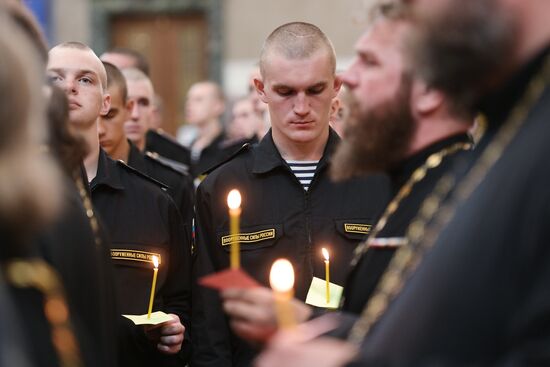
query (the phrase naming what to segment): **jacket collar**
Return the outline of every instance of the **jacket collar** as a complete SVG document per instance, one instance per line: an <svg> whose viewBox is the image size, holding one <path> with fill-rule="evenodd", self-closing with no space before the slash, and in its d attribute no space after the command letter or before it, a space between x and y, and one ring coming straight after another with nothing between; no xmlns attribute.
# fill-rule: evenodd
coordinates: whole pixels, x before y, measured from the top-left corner
<svg viewBox="0 0 550 367"><path fill-rule="evenodd" d="M128 160L127 164L131 167L141 172L146 173L147 169L145 161L145 157L143 155L132 142L128 140L130 148L128 156Z"/></svg>
<svg viewBox="0 0 550 367"><path fill-rule="evenodd" d="M266 173L278 167L286 167L287 165L274 143L272 135L272 131L271 128L257 146L255 150L256 153L254 157L252 173L259 174ZM336 132L330 127L329 136L321 159L316 170L324 169L328 164L330 158L340 139Z"/></svg>
<svg viewBox="0 0 550 367"><path fill-rule="evenodd" d="M92 181L90 186L92 190L97 186L104 185L112 188L116 190L124 190L124 186L121 179L120 175L120 171L116 167L116 162L109 157L103 149L100 149L98 163L98 169L96 177Z"/></svg>

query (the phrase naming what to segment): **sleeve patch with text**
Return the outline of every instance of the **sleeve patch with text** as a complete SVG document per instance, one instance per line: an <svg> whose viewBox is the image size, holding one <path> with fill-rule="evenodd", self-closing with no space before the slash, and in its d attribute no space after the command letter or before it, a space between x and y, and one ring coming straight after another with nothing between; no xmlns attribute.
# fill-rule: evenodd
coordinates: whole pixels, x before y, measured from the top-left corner
<svg viewBox="0 0 550 367"><path fill-rule="evenodd" d="M361 224L345 223L344 226L344 231L350 233L369 234L369 233L371 229L371 225L365 224Z"/></svg>
<svg viewBox="0 0 550 367"><path fill-rule="evenodd" d="M238 241L241 243L252 243L275 238L275 228L271 229L268 229L260 231L249 233L241 233L234 235L228 235L221 237L221 245L224 246L230 245L233 241Z"/></svg>
<svg viewBox="0 0 550 367"><path fill-rule="evenodd" d="M125 260L147 262L152 262L152 257L157 256L160 265L161 262L161 255L157 253L148 252L135 250L125 249L111 249L111 258L115 260Z"/></svg>

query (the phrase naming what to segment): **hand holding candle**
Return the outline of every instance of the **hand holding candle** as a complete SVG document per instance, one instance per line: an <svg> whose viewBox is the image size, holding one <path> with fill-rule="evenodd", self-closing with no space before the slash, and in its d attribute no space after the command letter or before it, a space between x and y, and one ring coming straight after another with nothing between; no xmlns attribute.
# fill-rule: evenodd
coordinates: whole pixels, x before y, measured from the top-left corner
<svg viewBox="0 0 550 367"><path fill-rule="evenodd" d="M325 249L327 248L322 248L322 253L325 260L324 259L325 265L325 272L326 292L326 303L329 304L330 302L330 263L328 250Z"/></svg>
<svg viewBox="0 0 550 367"><path fill-rule="evenodd" d="M291 302L293 295L294 277L294 273L292 265L287 259L277 259L272 266L270 274L270 284L275 293L276 309L279 324L281 328L290 328L295 326L295 320L292 309Z"/></svg>
<svg viewBox="0 0 550 367"><path fill-rule="evenodd" d="M239 219L241 212L241 196L239 191L233 188L229 193L227 197L227 203L229 208L230 224L230 236L231 240L230 257L230 267L235 270L240 268L240 254L239 237L238 239L239 231Z"/></svg>
<svg viewBox="0 0 550 367"><path fill-rule="evenodd" d="M152 256L152 260L154 267L153 278L150 297L147 316L147 319L150 319L152 310L155 292L156 283L158 271L158 257L156 256Z"/></svg>

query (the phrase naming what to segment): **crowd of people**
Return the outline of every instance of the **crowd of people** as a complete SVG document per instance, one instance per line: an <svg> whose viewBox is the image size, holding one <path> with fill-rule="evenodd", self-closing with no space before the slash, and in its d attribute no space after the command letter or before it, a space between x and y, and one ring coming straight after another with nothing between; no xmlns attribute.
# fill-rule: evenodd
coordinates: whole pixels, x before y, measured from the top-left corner
<svg viewBox="0 0 550 367"><path fill-rule="evenodd" d="M550 251L543 232L550 218L550 172L545 169L550 150L550 55L550 3L544 0L377 0L365 10L364 32L355 43L356 58L346 70L337 71L335 50L326 34L317 25L298 21L280 25L266 38L249 81L249 94L233 101L230 123L222 121L227 105L220 84L207 80L191 85L185 103L185 120L197 132L185 145L162 130L162 102L154 89L147 60L135 50L114 48L100 55L82 42L64 42L49 48L33 16L18 0L0 0L0 239L0 309L4 315L0 332L0 366L261 366L333 367L378 366L550 366ZM270 288L271 264L283 257L295 267L292 297L285 298ZM237 229L226 199L233 188L241 193ZM326 306L310 300L320 278L326 286ZM151 322L151 311L163 311L163 321ZM123 315L147 315L144 325Z"/></svg>

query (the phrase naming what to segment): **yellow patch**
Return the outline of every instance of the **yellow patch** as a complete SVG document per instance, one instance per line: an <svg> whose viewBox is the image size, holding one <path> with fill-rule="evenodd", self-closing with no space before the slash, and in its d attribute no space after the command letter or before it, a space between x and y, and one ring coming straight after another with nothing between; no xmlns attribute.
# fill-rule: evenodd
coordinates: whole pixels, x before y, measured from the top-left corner
<svg viewBox="0 0 550 367"><path fill-rule="evenodd" d="M229 235L221 237L221 242L222 246L226 246L231 244L232 242L237 241L241 243L252 243L275 238L275 228L271 229L268 229L256 232L248 233L241 233L234 235Z"/></svg>
<svg viewBox="0 0 550 367"><path fill-rule="evenodd" d="M111 258L117 260L125 260L145 262L152 262L152 257L157 256L160 265L161 262L161 255L157 253L148 252L135 250L125 249L111 249Z"/></svg>
<svg viewBox="0 0 550 367"><path fill-rule="evenodd" d="M344 227L345 232L351 233L368 234L369 234L371 229L371 225L363 224L356 224L346 223L345 222Z"/></svg>

